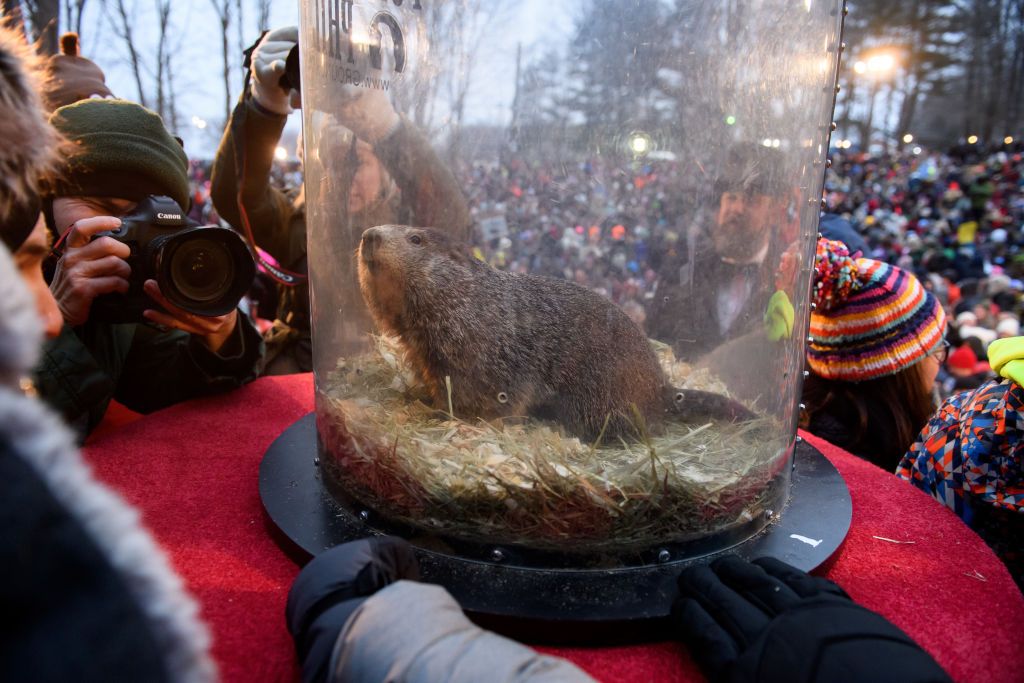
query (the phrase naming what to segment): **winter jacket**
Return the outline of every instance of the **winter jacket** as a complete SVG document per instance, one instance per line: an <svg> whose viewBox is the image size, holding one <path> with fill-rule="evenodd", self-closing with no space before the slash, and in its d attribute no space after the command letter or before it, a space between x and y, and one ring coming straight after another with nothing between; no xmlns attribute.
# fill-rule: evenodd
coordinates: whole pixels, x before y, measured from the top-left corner
<svg viewBox="0 0 1024 683"><path fill-rule="evenodd" d="M306 187L296 196L270 186L273 154L288 117L264 110L247 95L242 96L227 127L212 168L211 196L218 213L236 229L243 230L238 203L237 137L242 136L245 174L242 198L257 245L272 255L285 269L304 274L307 270L305 197L322 195L325 201L340 201L345 188L313 191ZM404 116L395 132L374 145L374 153L394 181L395 191L358 213L348 216L342 208L323 207L338 219L331 227L330 243L322 246L324 260L333 263L350 258L364 229L383 224L401 224L441 228L461 241L469 241L471 222L468 207L452 173L440 160L428 141ZM308 285L280 286L277 319L268 339L267 366L280 354L291 355L301 372L313 369L309 356L311 317ZM356 169L348 167L345 155L339 154L330 161L337 177L324 180L336 183L339 178L350 178ZM339 310L326 286L318 294L325 303L323 310ZM321 279L333 284L339 282L336 272L320 272ZM369 326L368 316L362 322Z"/></svg>
<svg viewBox="0 0 1024 683"><path fill-rule="evenodd" d="M671 345L679 359L691 361L711 351L720 344L754 333L760 333L764 325L764 315L774 288L773 281L780 256L770 248L759 263L733 265L722 260L701 228L709 219L698 219L689 230L685 244L681 239L658 269L661 276L648 316L648 335ZM736 296L739 308L729 320L724 320L719 293L740 286Z"/></svg>
<svg viewBox="0 0 1024 683"><path fill-rule="evenodd" d="M1024 587L1024 388L1009 379L988 382L973 390L954 395L946 399L912 445L898 467L897 474L951 509L975 530L1007 565L1017 584Z"/></svg>
<svg viewBox="0 0 1024 683"><path fill-rule="evenodd" d="M41 361L35 371L34 380L40 397L64 417L65 421L84 437L101 421L111 400L115 399L132 410L147 413L190 399L236 388L254 379L263 350L261 337L247 316L240 312L235 330L217 353L212 352L195 336L179 330L161 331L147 324L111 324L89 321L75 329L65 325L59 337L45 344Z"/></svg>
<svg viewBox="0 0 1024 683"><path fill-rule="evenodd" d="M93 477L74 446L73 435L43 403L22 394L15 379L28 371L38 354L39 326L35 308L4 248L0 247L0 607L0 681L213 681L217 674L209 653L209 634L197 617L198 609L150 535L140 526L138 513Z"/></svg>

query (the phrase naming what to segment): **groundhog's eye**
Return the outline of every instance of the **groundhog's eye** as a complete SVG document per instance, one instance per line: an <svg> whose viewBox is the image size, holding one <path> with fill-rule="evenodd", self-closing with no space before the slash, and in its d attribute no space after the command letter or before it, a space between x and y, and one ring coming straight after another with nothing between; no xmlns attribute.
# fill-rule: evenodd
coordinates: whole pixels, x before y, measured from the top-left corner
<svg viewBox="0 0 1024 683"><path fill-rule="evenodd" d="M410 242L416 245L420 245L422 242L422 238L419 234L414 234L409 237Z"/></svg>
<svg viewBox="0 0 1024 683"><path fill-rule="evenodd" d="M676 392L674 399L677 404L681 403L684 401L685 397L683 393L682 392L678 392L677 394Z"/></svg>

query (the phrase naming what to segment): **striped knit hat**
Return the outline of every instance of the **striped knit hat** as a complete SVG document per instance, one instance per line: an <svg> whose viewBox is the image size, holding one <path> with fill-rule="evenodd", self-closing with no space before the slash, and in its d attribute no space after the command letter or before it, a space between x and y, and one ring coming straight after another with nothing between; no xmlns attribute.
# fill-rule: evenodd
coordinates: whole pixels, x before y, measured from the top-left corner
<svg viewBox="0 0 1024 683"><path fill-rule="evenodd" d="M817 307L812 311L807 359L811 369L822 378L856 382L894 374L915 364L939 347L945 334L946 322L945 312L935 297L925 290L913 275L899 268L871 259L852 259L844 243L818 239L812 300Z"/></svg>

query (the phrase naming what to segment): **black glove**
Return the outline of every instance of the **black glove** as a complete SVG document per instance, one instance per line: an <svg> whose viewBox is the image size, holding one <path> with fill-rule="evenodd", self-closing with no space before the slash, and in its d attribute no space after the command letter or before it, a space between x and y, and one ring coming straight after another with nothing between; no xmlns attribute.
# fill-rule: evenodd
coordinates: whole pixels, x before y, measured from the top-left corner
<svg viewBox="0 0 1024 683"><path fill-rule="evenodd" d="M419 580L418 564L410 544L399 538L385 536L363 539L340 545L320 554L304 567L291 588L286 607L287 626L294 640L303 671L303 682L324 680L335 641L352 613L369 597L383 587L402 579Z"/></svg>
<svg viewBox="0 0 1024 683"><path fill-rule="evenodd" d="M671 620L679 636L687 643L697 663L711 681L750 682L785 681L795 683L860 683L864 681L901 683L950 682L950 678L926 652L898 628L879 615L855 603L839 586L829 580L812 576L774 558L761 558L750 563L730 554L708 565L686 569L678 580L680 594L672 608Z"/></svg>

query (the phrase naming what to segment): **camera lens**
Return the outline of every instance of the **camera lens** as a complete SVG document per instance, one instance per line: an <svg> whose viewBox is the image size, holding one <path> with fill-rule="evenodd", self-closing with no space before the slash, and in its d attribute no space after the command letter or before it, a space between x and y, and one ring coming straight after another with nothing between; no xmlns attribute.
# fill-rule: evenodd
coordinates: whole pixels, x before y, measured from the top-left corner
<svg viewBox="0 0 1024 683"><path fill-rule="evenodd" d="M180 295L197 303L204 303L216 301L226 296L232 288L235 275L234 261L223 243L203 237L197 237L182 244L174 251L169 266L170 279Z"/></svg>
<svg viewBox="0 0 1024 683"><path fill-rule="evenodd" d="M153 240L147 248L147 258L161 291L173 305L195 315L206 316L225 315L235 308L252 283L255 275L255 264L248 248L241 236L229 229L216 226L196 226Z"/></svg>

